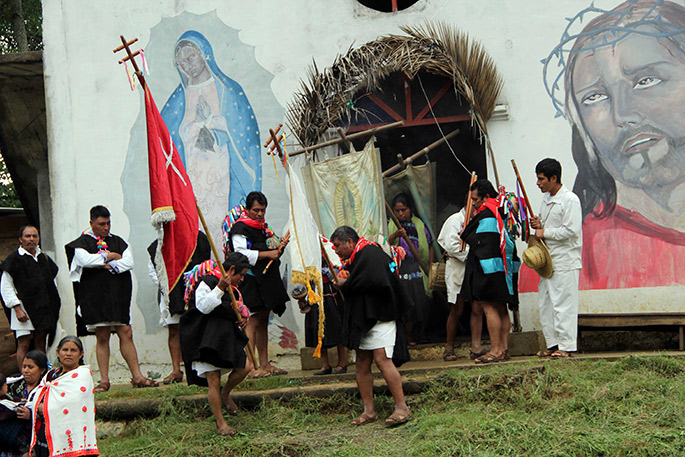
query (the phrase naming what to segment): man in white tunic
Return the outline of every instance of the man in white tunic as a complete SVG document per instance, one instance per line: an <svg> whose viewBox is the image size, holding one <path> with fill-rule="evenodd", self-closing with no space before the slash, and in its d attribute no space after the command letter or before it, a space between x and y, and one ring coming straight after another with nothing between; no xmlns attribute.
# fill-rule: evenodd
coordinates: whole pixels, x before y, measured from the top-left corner
<svg viewBox="0 0 685 457"><path fill-rule="evenodd" d="M541 324L546 341L547 349L538 353L539 356L568 357L577 350L577 327L579 299L578 294L579 273L582 266L582 212L578 196L566 188L561 182L561 165L556 159L547 158L538 163L535 170L537 175L537 186L544 194L539 216L531 218L531 226L535 231L535 236L544 240L550 252L554 270L552 276L547 279L541 278L539 285L539 310Z"/></svg>
<svg viewBox="0 0 685 457"><path fill-rule="evenodd" d="M445 279L447 291L447 299L450 306L450 311L446 325L446 340L443 357L444 361L454 361L458 358L454 351L454 340L457 332L458 322L463 312L464 301L460 294L465 272L465 262L470 248L466 244L463 250L460 235L464 227L466 209L462 207L460 211L450 216L444 223L437 240L447 255L445 274ZM478 302L472 302L470 320L471 337L472 341L470 355L472 360L485 354L481 344L483 311Z"/></svg>

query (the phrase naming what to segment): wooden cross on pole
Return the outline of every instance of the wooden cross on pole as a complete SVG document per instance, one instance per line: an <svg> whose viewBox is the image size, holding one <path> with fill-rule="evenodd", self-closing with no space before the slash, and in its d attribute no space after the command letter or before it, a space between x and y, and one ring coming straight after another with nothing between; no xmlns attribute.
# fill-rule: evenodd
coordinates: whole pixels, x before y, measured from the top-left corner
<svg viewBox="0 0 685 457"><path fill-rule="evenodd" d="M134 69L135 74L144 90L147 90L147 85L143 74L140 70L134 58L140 54L140 50L132 52L130 46L139 40L136 38L128 42L123 35L120 35L122 45L112 50L115 54L125 49L127 54L123 59L119 60L119 64L130 61ZM217 250L201 210L196 200L196 206L198 214L213 253L220 268L222 275L226 275L226 272L218 254ZM242 319L232 287L227 287L233 308L238 320ZM248 343L246 347L254 369L259 367L250 341L248 336Z"/></svg>

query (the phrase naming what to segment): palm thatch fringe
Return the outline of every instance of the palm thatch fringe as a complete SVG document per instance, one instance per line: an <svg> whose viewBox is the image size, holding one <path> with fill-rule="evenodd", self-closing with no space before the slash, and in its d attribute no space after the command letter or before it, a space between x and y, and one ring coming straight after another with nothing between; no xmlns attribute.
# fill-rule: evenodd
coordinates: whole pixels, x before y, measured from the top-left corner
<svg viewBox="0 0 685 457"><path fill-rule="evenodd" d="M452 79L455 89L471 107L472 124L491 153L486 124L492 114L504 83L493 62L480 43L469 38L467 34L445 23L427 23L421 26L405 26L400 28L407 35L387 35L338 56L332 65L320 73L314 61L308 72L307 81L301 81L301 89L287 108L286 120L302 146L310 146L318 143L327 129L339 126L341 121L369 115L352 103L352 97L362 91L371 92L379 88L382 80L392 73L403 71L411 80L421 71L443 76Z"/></svg>

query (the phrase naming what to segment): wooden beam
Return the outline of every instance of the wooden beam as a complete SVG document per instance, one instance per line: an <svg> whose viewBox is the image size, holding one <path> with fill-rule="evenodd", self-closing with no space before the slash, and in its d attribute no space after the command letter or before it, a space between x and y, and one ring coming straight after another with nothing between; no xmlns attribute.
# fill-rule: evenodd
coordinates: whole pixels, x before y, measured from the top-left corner
<svg viewBox="0 0 685 457"><path fill-rule="evenodd" d="M347 139L350 140L372 135L375 133L399 127L404 125L404 121L400 121L388 124L361 131L350 135L346 135ZM288 155L291 157L307 152L340 143L344 141L342 138L337 138L331 140L297 150Z"/></svg>
<svg viewBox="0 0 685 457"><path fill-rule="evenodd" d="M438 146L447 141L458 134L461 130L456 129L445 136L441 138L414 154L405 159L403 163L395 165L383 172L383 177L390 176L395 173L401 169L405 166L411 164L415 160L425 154L426 154Z"/></svg>

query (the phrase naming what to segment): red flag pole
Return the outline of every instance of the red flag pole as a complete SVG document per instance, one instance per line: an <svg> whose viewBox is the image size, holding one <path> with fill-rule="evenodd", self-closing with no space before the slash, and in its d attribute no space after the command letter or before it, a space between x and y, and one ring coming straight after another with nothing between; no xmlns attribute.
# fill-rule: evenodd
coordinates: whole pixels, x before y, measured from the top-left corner
<svg viewBox="0 0 685 457"><path fill-rule="evenodd" d="M122 59L119 63L130 61L135 71L135 74L144 90L147 91L148 89L145 79L134 58L138 53L132 53L130 49L130 45L137 41L137 37L129 42L121 35L122 46L112 50L115 53L125 49L128 55ZM218 252L206 224L203 214L196 200L196 206L198 214L213 253L219 265L222 275L226 275L226 272L218 254ZM239 311L237 302L231 286L228 290L231 301L232 307L238 319L241 320L242 316ZM254 368L258 369L257 361L248 336L247 350Z"/></svg>

